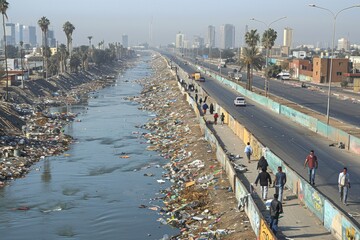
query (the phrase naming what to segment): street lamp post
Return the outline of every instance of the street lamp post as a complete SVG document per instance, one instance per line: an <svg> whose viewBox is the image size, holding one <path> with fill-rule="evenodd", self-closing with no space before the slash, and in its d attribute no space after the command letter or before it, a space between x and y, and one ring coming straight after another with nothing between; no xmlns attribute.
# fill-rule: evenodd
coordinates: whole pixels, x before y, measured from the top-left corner
<svg viewBox="0 0 360 240"><path fill-rule="evenodd" d="M330 112L330 105L331 87L332 77L333 63L335 43L335 38L336 24L337 16L342 12L346 10L358 7L360 7L360 5L355 5L348 7L342 9L335 13L329 9L313 4L309 4L310 7L312 7L324 10L328 12L332 15L333 19L333 25L332 44L332 50L330 62L330 76L328 76L328 87L327 106L327 114L326 112L327 123L329 126Z"/></svg>
<svg viewBox="0 0 360 240"><path fill-rule="evenodd" d="M253 18L250 19L250 20L262 23L266 26L267 30L269 30L271 25L274 23L286 18L288 18L285 16L280 18L279 18L273 21L268 24L260 20ZM265 96L268 97L268 93L269 85L268 87L269 83L268 74L266 74L265 77L265 84L264 88L265 92ZM265 66L267 70L268 65L269 51L268 47L267 49L266 47L266 61Z"/></svg>
<svg viewBox="0 0 360 240"><path fill-rule="evenodd" d="M220 77L222 73L221 74L222 68L222 61L221 50L219 47L220 57L219 67L220 73Z"/></svg>

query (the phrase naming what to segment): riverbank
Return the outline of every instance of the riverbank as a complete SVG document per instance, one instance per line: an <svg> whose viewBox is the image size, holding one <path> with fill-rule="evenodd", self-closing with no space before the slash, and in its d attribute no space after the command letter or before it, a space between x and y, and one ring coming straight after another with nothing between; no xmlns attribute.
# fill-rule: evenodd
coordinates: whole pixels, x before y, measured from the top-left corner
<svg viewBox="0 0 360 240"><path fill-rule="evenodd" d="M72 137L64 134L62 130L63 126L74 120L76 115L68 112L60 113L51 113L46 110L52 106L62 106L70 104L75 104L86 101L90 92L95 91L113 83L115 78L118 73L134 63L130 60L122 63L117 62L110 66L94 67L87 71L70 74L64 74L47 80L43 79L26 81L24 89L14 86L9 86L9 101L1 103L0 111L0 185L4 185L9 180L25 176L34 163L47 156L58 155L69 149L70 145L72 141ZM1 89L0 95L4 95L5 89Z"/></svg>
<svg viewBox="0 0 360 240"><path fill-rule="evenodd" d="M203 137L195 114L180 92L175 75L168 67L163 58L158 55L153 58L154 77L144 79L140 82L144 88L141 96L131 99L141 103L143 110L155 112L157 116L141 128L151 130L145 137L151 145L147 150L158 151L161 156L169 160L168 164L163 167L168 171L156 182L160 184L169 180L173 185L169 188L162 191L165 207L157 209L162 216L157 220L163 224L169 224L180 229L180 234L172 239L196 239L200 238L213 239L252 239L256 238L251 228L250 223L245 213L238 210L235 197L226 176L217 160L216 155L209 143Z"/></svg>

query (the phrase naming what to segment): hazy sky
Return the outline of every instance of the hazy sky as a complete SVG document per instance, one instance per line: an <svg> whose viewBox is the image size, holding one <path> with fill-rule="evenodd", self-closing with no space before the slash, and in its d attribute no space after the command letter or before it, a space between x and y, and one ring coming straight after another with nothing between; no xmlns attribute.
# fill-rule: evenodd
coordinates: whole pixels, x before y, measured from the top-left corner
<svg viewBox="0 0 360 240"><path fill-rule="evenodd" d="M175 34L180 31L184 33L187 39L192 40L194 35L201 35L206 39L207 25L215 25L218 37L219 26L226 23L236 25L236 45L242 42L246 24L251 29L257 29L262 34L265 28L264 24L249 20L253 18L269 23L283 16L288 17L270 26L278 32L277 44L282 43L284 27L289 27L293 29L293 45L303 44L330 43L332 38L332 31L333 17L327 12L323 10L309 7L308 4L315 4L329 9L336 13L342 9L353 5L360 4L360 0L253 0L247 1L239 0L131 0L8 0L9 7L7 14L10 22L37 26L37 22L42 16L46 16L51 22L50 29L54 29L57 40L61 43L65 43L65 35L62 29L64 22L70 21L76 28L73 34L74 46L88 43L87 36L93 36L93 43L96 44L102 40L106 43L113 42L121 42L121 35L127 34L131 45L149 41L149 26L152 21L152 37L154 45L164 44L175 42ZM360 16L360 8L354 8L340 13L337 19L336 39L342 37L346 37L353 43L360 43L360 32L359 28ZM37 36L40 43L40 29Z"/></svg>

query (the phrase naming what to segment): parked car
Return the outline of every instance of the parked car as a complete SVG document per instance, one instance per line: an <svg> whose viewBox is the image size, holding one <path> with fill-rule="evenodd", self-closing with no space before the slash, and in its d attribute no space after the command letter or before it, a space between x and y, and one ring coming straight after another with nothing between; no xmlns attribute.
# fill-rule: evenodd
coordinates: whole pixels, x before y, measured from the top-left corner
<svg viewBox="0 0 360 240"><path fill-rule="evenodd" d="M234 101L234 105L237 106L246 106L246 101L244 97L236 97Z"/></svg>
<svg viewBox="0 0 360 240"><path fill-rule="evenodd" d="M205 82L205 78L204 77L200 77L199 80L201 82Z"/></svg>

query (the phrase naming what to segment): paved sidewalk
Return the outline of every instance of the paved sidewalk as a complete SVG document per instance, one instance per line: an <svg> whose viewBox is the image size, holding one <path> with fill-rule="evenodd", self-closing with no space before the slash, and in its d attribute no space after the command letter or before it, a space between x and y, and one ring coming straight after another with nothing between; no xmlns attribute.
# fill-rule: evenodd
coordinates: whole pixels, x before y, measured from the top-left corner
<svg viewBox="0 0 360 240"><path fill-rule="evenodd" d="M279 228L278 239L335 239L324 227L318 219L308 210L302 206L296 196L289 191L285 189L284 194L283 208L284 212L283 216L279 221ZM220 138L229 154L240 155L240 159L236 160L235 163L244 165L247 167L248 171L238 177L243 181L244 184L249 186L254 183L258 173L256 169L258 159L252 159L251 163L248 163L244 153L245 144L238 138L226 124L222 125L218 123L217 125L209 125L209 127L213 129L217 136ZM258 207L262 212L264 216L268 215L265 205L260 196L261 196L260 183L255 189L256 192L253 197ZM269 188L268 198L271 199L276 190L273 187ZM213 116L209 114L205 115L206 120L213 121ZM273 181L274 179L274 174L270 173Z"/></svg>

